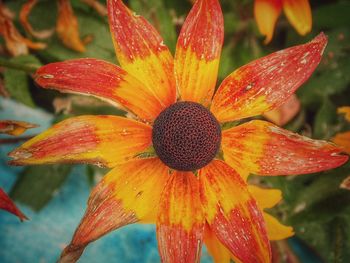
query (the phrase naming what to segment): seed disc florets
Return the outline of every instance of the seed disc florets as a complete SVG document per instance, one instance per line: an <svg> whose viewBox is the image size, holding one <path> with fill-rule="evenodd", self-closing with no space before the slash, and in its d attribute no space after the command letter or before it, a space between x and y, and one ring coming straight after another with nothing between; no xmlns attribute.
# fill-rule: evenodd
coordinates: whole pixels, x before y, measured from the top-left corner
<svg viewBox="0 0 350 263"><path fill-rule="evenodd" d="M164 110L157 118L154 123L152 137L153 144L156 152L160 159L168 166L174 169L182 171L192 171L203 167L209 163L216 155L220 146L221 138L221 131L219 123L209 110L200 104L197 103L184 101L175 103Z"/></svg>

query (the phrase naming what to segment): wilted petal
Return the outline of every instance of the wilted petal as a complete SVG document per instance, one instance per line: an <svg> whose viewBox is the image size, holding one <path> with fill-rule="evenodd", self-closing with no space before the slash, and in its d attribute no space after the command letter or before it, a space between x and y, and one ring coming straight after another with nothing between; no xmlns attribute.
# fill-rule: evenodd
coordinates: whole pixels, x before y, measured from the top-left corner
<svg viewBox="0 0 350 263"><path fill-rule="evenodd" d="M107 16L107 9L104 4L101 3L97 0L82 0L82 2L83 2L92 8L95 9L96 12L100 14L99 15L103 16Z"/></svg>
<svg viewBox="0 0 350 263"><path fill-rule="evenodd" d="M272 38L276 22L282 10L282 4L281 0L255 0L254 3L254 14L259 30L262 35L266 36L264 43L266 44L270 42Z"/></svg>
<svg viewBox="0 0 350 263"><path fill-rule="evenodd" d="M263 121L252 121L227 130L223 131L222 136L222 147L224 154L225 161L233 167L237 167L237 169L245 169L253 173L261 175L289 175L304 174L322 171L340 166L348 160L348 156L341 154L341 149L335 145L326 141L314 140L308 138L280 128L270 123Z"/></svg>
<svg viewBox="0 0 350 263"><path fill-rule="evenodd" d="M0 120L0 133L3 133L16 136L20 135L26 131L28 129L34 128L38 127L38 125L29 123L27 122L20 121L6 120Z"/></svg>
<svg viewBox="0 0 350 263"><path fill-rule="evenodd" d="M26 31L27 32L33 36L40 39L44 39L49 37L53 34L54 30L53 29L49 30L35 31L32 27L29 21L28 22L28 17L32 9L37 3L39 1L35 0L28 0L22 7L19 16L19 18L22 25Z"/></svg>
<svg viewBox="0 0 350 263"><path fill-rule="evenodd" d="M245 183L238 173L235 172L232 168L222 161L215 160L199 171L199 176L201 183L201 197L207 221L211 229L217 237L230 251L235 257L244 262L270 262L271 256L269 243L262 214L254 199L250 194Z"/></svg>
<svg viewBox="0 0 350 263"><path fill-rule="evenodd" d="M176 98L176 91L173 64L173 58L169 50L164 44L163 40L155 28L142 17L133 13L123 4L121 0L108 0L107 4L110 28L116 52L120 65L128 72L137 78L150 89L162 104L163 109L175 102Z"/></svg>
<svg viewBox="0 0 350 263"><path fill-rule="evenodd" d="M90 163L105 166L112 167L119 163L124 162L143 151L151 145L151 127L147 125L128 119L122 117L112 116L81 116L67 119L55 125L46 131L28 141L18 148L13 151L8 155L14 159L10 163L14 165L42 164L49 163Z"/></svg>
<svg viewBox="0 0 350 263"><path fill-rule="evenodd" d="M154 215L157 213L160 196L168 178L168 169L158 158L149 158L151 159L134 160L116 167L108 173L96 187L92 191L88 202L88 206L84 216L73 237L71 242L62 253L61 258L59 262L74 262L79 259L85 248L89 243L114 230L125 225L142 220L154 219Z"/></svg>
<svg viewBox="0 0 350 263"><path fill-rule="evenodd" d="M14 203L0 187L0 209L6 210L7 211L17 216L22 221L28 219L16 206Z"/></svg>
<svg viewBox="0 0 350 263"><path fill-rule="evenodd" d="M199 262L204 229L204 218L199 195L199 179L191 172L184 172L174 171L171 175L162 193L159 208L159 212L157 222L157 236L160 254L162 262L173 263Z"/></svg>
<svg viewBox="0 0 350 263"><path fill-rule="evenodd" d="M312 28L312 19L311 8L309 2L309 0L282 0L283 4L283 8L287 18L300 35L304 35L310 32Z"/></svg>
<svg viewBox="0 0 350 263"><path fill-rule="evenodd" d="M58 0L58 16L56 24L56 31L63 44L67 47L73 50L80 52L85 52L85 47L79 35L78 21L74 13L69 0Z"/></svg>
<svg viewBox="0 0 350 263"><path fill-rule="evenodd" d="M219 2L216 0L199 0L196 1L185 22L180 33L177 44L175 58L175 75L177 79L177 84L179 88L181 99L185 101L192 101L204 104L206 106L210 103L215 87L217 79L217 75L224 34L223 27L223 17Z"/></svg>
<svg viewBox="0 0 350 263"><path fill-rule="evenodd" d="M38 69L34 77L35 81L41 86L45 88L55 89L62 92L77 93L87 95L92 95L99 98L126 109L135 114L142 120L153 121L163 109L163 107L151 91L135 78L119 67L111 63L100 60L88 58L77 59L48 64Z"/></svg>
<svg viewBox="0 0 350 263"><path fill-rule="evenodd" d="M274 240L280 240L285 239L294 235L294 232L292 227L283 225L274 217L269 214L264 212L263 214L265 222L266 222L267 233L269 238L269 240L273 241Z"/></svg>
<svg viewBox="0 0 350 263"><path fill-rule="evenodd" d="M9 53L13 56L25 55L28 54L28 48L35 49L42 49L46 48L46 44L37 42L37 43L33 42L30 40L23 37L18 31L12 21L8 16L5 9L4 5L0 2L0 35L4 37L6 47Z"/></svg>
<svg viewBox="0 0 350 263"><path fill-rule="evenodd" d="M299 100L295 94L293 94L288 100L279 107L271 111L265 112L263 115L266 119L278 125L278 126L282 126L286 124L290 121L297 115L300 110L301 105Z"/></svg>
<svg viewBox="0 0 350 263"><path fill-rule="evenodd" d="M220 122L225 122L258 115L271 110L283 104L311 75L319 63L327 42L327 37L322 33L310 42L305 44L296 46L276 52L262 58L256 60L236 70L225 79L220 86L213 99L211 110Z"/></svg>

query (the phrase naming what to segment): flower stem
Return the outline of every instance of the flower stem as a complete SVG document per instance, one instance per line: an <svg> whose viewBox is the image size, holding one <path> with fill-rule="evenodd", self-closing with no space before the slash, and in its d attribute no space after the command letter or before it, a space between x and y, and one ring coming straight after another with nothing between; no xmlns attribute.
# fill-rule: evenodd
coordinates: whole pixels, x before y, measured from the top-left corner
<svg viewBox="0 0 350 263"><path fill-rule="evenodd" d="M1 58L0 59L0 67L2 67L19 70L23 71L27 73L34 73L39 67L34 65L18 64L20 63L12 62L11 61Z"/></svg>

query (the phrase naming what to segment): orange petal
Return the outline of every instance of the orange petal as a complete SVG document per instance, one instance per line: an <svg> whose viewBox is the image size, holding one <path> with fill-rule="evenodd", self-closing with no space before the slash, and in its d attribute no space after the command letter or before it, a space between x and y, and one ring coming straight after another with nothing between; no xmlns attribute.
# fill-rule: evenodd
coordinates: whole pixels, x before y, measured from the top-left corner
<svg viewBox="0 0 350 263"><path fill-rule="evenodd" d="M0 188L0 209L2 209L7 211L17 216L21 221L29 219L16 207L16 206L14 203L3 190L4 189Z"/></svg>
<svg viewBox="0 0 350 263"><path fill-rule="evenodd" d="M120 105L135 114L144 121L150 121L154 120L162 110L162 106L155 97L154 94L135 78L119 67L111 63L95 59L86 58L84 59L77 59L54 63L49 64L42 67L37 71L34 77L36 82L41 86L45 88L57 89L62 92L80 93L81 94L92 95L108 101L115 105Z"/></svg>
<svg viewBox="0 0 350 263"><path fill-rule="evenodd" d="M273 34L276 22L281 12L282 8L282 4L281 0L255 0L254 5L254 14L258 27L259 30L262 35L266 36L264 43L266 44L270 42L273 36Z"/></svg>
<svg viewBox="0 0 350 263"><path fill-rule="evenodd" d="M5 120L0 120L0 133L3 133L16 136L23 134L27 129L35 128L38 127L37 125L26 122L21 121Z"/></svg>
<svg viewBox="0 0 350 263"><path fill-rule="evenodd" d="M78 21L74 13L69 0L58 0L58 16L56 24L56 31L63 44L67 47L78 52L85 52L85 47L79 35Z"/></svg>
<svg viewBox="0 0 350 263"><path fill-rule="evenodd" d="M327 42L327 37L321 32L315 39L308 43L296 46L280 51L271 54L265 57L256 60L236 70L223 81L215 95L212 103L211 110L220 122L225 122L258 115L271 110L280 106L308 79L319 63Z"/></svg>
<svg viewBox="0 0 350 263"><path fill-rule="evenodd" d="M176 93L173 64L173 58L169 50L164 44L163 40L159 34L152 25L147 22L144 18L133 13L123 4L121 0L108 0L107 4L110 28L116 52L120 65L128 72L143 82L149 90L152 90L154 94L162 104L164 108L174 103L176 99Z"/></svg>
<svg viewBox="0 0 350 263"><path fill-rule="evenodd" d="M343 107L339 107L337 110L337 112L340 114L342 114L340 113L345 114L345 119L350 122L350 106L345 106Z"/></svg>
<svg viewBox="0 0 350 263"><path fill-rule="evenodd" d="M268 234L269 240L280 240L285 239L294 235L294 232L292 227L283 225L274 217L267 213L263 213L264 219L266 223L267 232Z"/></svg>
<svg viewBox="0 0 350 263"><path fill-rule="evenodd" d="M186 101L192 101L200 103L206 106L210 103L215 87L217 79L217 75L224 34L223 29L223 17L219 2L216 0L198 0L193 6L182 28L177 44L175 58L175 74L180 92L181 100Z"/></svg>
<svg viewBox="0 0 350 263"><path fill-rule="evenodd" d="M279 107L271 111L265 112L263 116L268 120L278 125L278 126L282 126L286 124L290 121L299 113L301 105L299 100L295 94L293 94L288 100Z"/></svg>
<svg viewBox="0 0 350 263"><path fill-rule="evenodd" d="M277 189L267 189L252 185L248 186L249 191L255 199L256 200L258 205L261 209L270 208L274 207L276 204L280 202L282 198L282 194L281 190Z"/></svg>
<svg viewBox="0 0 350 263"><path fill-rule="evenodd" d="M252 262L270 262L271 256L269 243L262 214L254 199L249 193L247 186L238 173L222 161L215 160L199 171L199 176L201 183L201 197L207 221L211 229L217 237L230 251L239 260L247 263Z"/></svg>
<svg viewBox="0 0 350 263"><path fill-rule="evenodd" d="M304 35L310 32L312 28L312 19L311 8L309 2L309 0L282 0L283 4L283 8L287 18L292 25L297 31L300 35Z"/></svg>
<svg viewBox="0 0 350 263"><path fill-rule="evenodd" d="M35 31L32 27L29 21L28 22L28 17L33 7L37 4L37 0L26 0L28 1L24 4L23 5L20 11L19 18L21 23L23 27L28 33L37 38L44 39L50 37L53 33L54 32L53 30L49 30Z"/></svg>
<svg viewBox="0 0 350 263"><path fill-rule="evenodd" d="M119 163L124 162L146 149L151 143L151 127L147 125L128 119L122 117L112 116L81 116L67 119L55 125L51 128L28 141L18 148L10 153L9 156L15 159L9 162L14 165L40 164L51 163L90 163L105 166L112 167Z"/></svg>
<svg viewBox="0 0 350 263"><path fill-rule="evenodd" d="M89 243L114 230L125 225L136 222L140 220L146 220L151 215L157 213L160 196L168 178L168 169L157 157L148 159L134 160L116 167L108 173L96 187L91 191L87 209L83 218L75 233L71 242L62 253L60 262L74 262L78 260L84 249Z"/></svg>
<svg viewBox="0 0 350 263"><path fill-rule="evenodd" d="M233 167L239 169L245 169L253 173L263 175L289 175L304 174L323 171L337 167L343 164L348 160L348 156L340 154L342 150L333 144L325 141L317 140L313 140L280 128L268 122L255 120L224 131L222 132L222 146L225 160Z"/></svg>
<svg viewBox="0 0 350 263"><path fill-rule="evenodd" d="M204 241L210 255L212 256L215 263L230 263L231 258L231 254L229 250L219 241L208 225L206 225L204 233Z"/></svg>
<svg viewBox="0 0 350 263"><path fill-rule="evenodd" d="M163 191L160 202L157 223L157 236L160 254L162 262L199 262L205 222L202 210L199 194L199 179L191 172L186 172L174 171L171 175Z"/></svg>
<svg viewBox="0 0 350 263"><path fill-rule="evenodd" d="M349 154L350 154L350 131L346 132L340 133L338 133L331 139L333 142L341 147L342 147L343 150Z"/></svg>

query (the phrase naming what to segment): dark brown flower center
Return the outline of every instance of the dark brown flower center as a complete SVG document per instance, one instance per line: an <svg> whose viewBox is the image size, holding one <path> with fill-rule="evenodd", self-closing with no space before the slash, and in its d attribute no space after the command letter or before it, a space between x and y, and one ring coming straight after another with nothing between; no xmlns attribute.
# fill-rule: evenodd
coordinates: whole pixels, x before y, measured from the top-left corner
<svg viewBox="0 0 350 263"><path fill-rule="evenodd" d="M161 160L168 166L174 169L182 171L193 171L203 167L209 163L216 155L220 146L221 138L221 131L219 123L209 110L198 103L190 102L177 102L164 110L157 118L154 123L152 138L155 151Z"/></svg>

